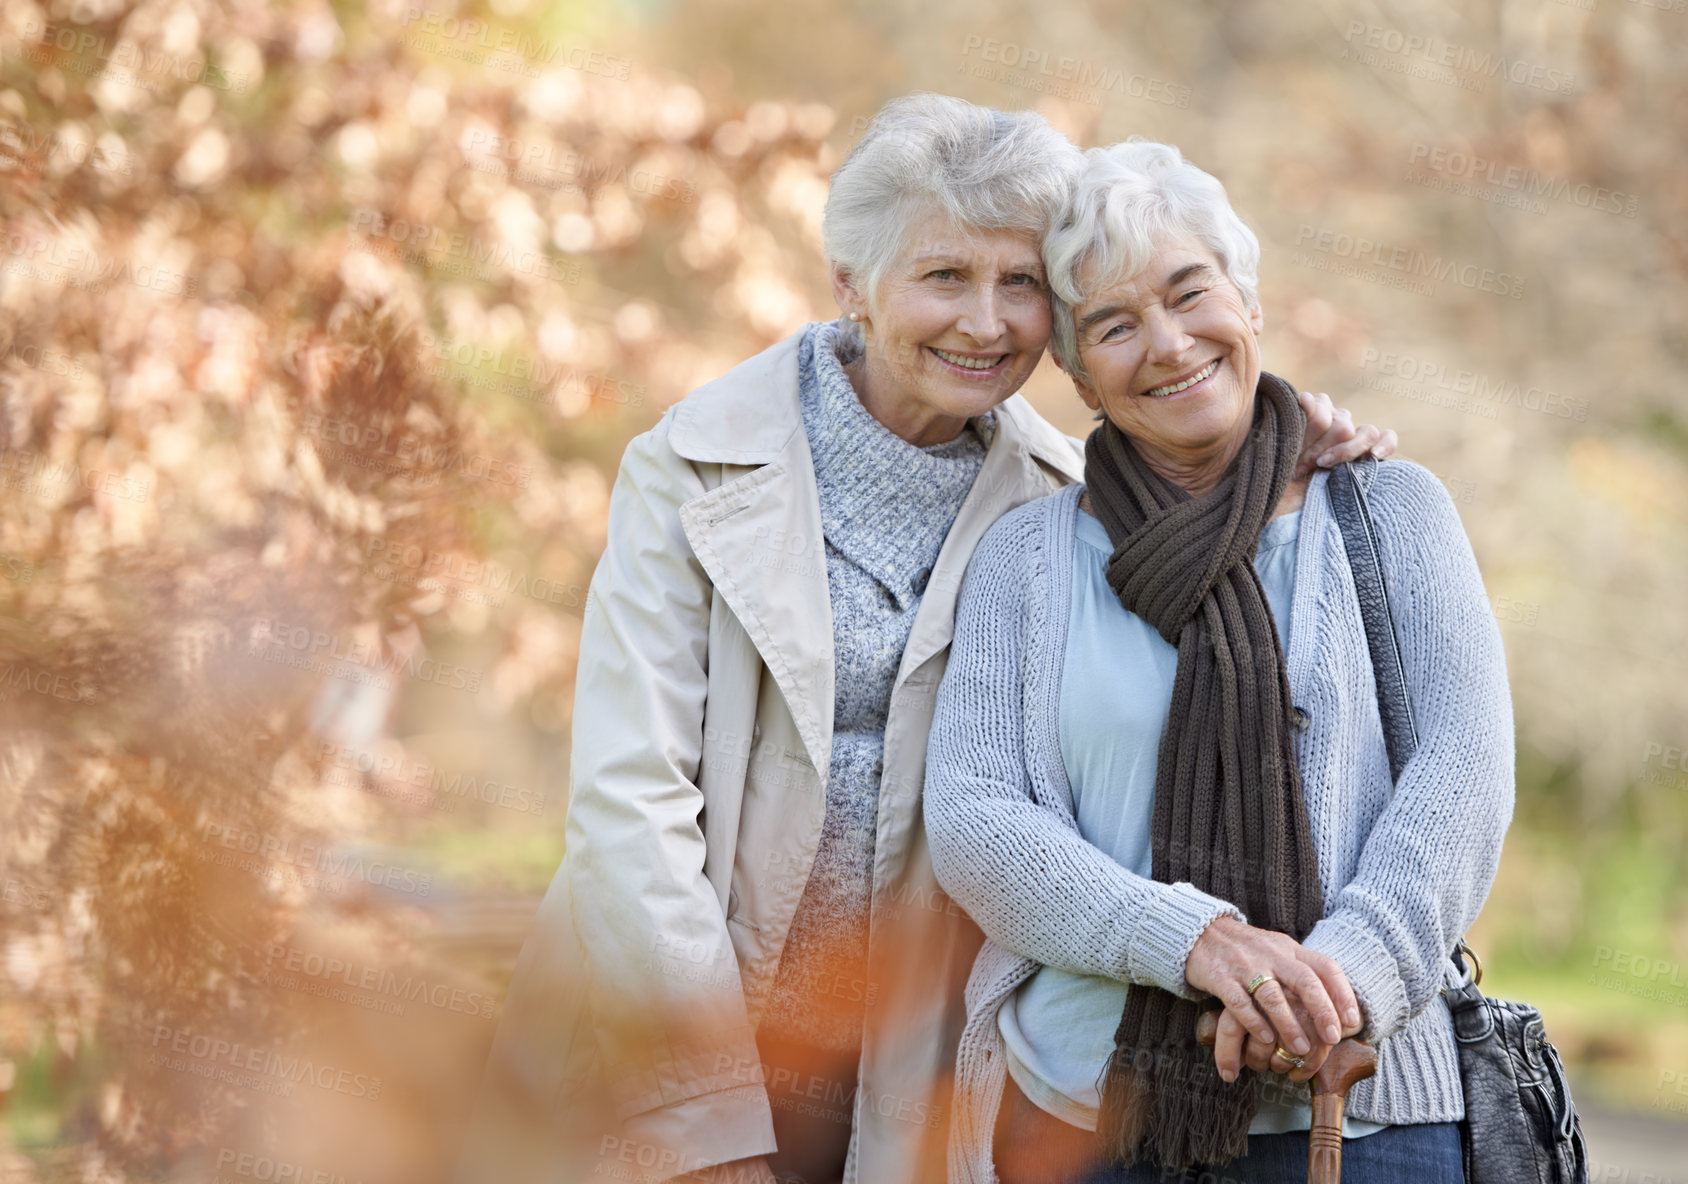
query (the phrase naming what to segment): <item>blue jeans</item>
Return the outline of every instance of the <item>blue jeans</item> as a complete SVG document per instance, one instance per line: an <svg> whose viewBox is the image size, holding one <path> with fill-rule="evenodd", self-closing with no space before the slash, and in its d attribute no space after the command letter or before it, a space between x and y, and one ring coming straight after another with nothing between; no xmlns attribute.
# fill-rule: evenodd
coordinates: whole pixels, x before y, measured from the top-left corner
<svg viewBox="0 0 1688 1184"><path fill-rule="evenodd" d="M1465 1184L1458 1123L1393 1125L1364 1137L1344 1140L1342 1151L1342 1178L1346 1184ZM1083 1178L1080 1184L1306 1184L1308 1133L1303 1131L1271 1135L1250 1135L1247 1154L1222 1167L1179 1172L1142 1167L1102 1168Z"/></svg>

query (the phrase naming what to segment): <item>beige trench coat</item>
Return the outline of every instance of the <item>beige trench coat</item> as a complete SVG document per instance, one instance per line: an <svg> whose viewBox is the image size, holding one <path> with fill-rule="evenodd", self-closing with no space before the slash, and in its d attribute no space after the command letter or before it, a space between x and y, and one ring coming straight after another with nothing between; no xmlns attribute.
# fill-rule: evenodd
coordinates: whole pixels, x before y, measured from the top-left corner
<svg viewBox="0 0 1688 1184"><path fill-rule="evenodd" d="M574 715L567 854L538 912L510 985L458 1178L467 1184L617 1179L649 1181L774 1150L771 1110L754 1036L821 835L832 734L834 650L818 493L798 399L797 334L694 392L627 447L611 501L607 545L587 595ZM886 731L875 849L867 983L839 981L838 993L869 1002L856 1088L816 1085L855 1114L846 1182L909 1184L941 1178L963 987L983 937L936 884L920 819L927 738L963 572L982 534L1005 511L1081 477L1076 446L1015 395L998 408L998 431L933 569L894 683Z"/></svg>

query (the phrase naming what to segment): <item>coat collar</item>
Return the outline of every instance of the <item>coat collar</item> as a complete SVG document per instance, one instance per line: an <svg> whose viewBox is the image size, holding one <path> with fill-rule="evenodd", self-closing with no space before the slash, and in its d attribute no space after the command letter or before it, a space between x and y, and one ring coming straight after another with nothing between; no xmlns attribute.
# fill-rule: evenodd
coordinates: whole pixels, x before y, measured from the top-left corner
<svg viewBox="0 0 1688 1184"><path fill-rule="evenodd" d="M998 407L998 431L977 478L946 537L909 636L897 676L899 686L953 638L955 612L965 571L976 547L990 526L1008 511L1082 478L1082 460L1071 442L1034 412L1018 394Z"/></svg>
<svg viewBox="0 0 1688 1184"><path fill-rule="evenodd" d="M835 671L831 612L818 490L800 407L798 364L799 331L690 394L673 409L669 445L689 461L746 467L747 473L725 473L719 486L683 504L679 515L689 542L712 582L751 639L787 701L811 763L824 783L830 761ZM983 466L946 540L918 611L898 676L898 683L950 641L962 573L980 536L1003 512L1082 475L1082 460L1070 442L1016 394L997 407L997 430Z"/></svg>
<svg viewBox="0 0 1688 1184"><path fill-rule="evenodd" d="M679 455L693 461L748 465L768 464L777 461L790 444L793 433L803 434L798 389L798 350L805 328L749 359L691 393L675 407L669 435L670 445Z"/></svg>

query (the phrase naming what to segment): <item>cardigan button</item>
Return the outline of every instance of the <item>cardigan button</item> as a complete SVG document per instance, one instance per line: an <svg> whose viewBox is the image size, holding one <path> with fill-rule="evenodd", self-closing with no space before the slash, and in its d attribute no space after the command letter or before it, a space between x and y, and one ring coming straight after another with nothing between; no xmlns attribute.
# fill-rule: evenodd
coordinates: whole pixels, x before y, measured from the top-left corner
<svg viewBox="0 0 1688 1184"><path fill-rule="evenodd" d="M1292 725L1296 731L1305 731L1310 724L1310 715L1301 706L1294 706L1292 710Z"/></svg>
<svg viewBox="0 0 1688 1184"><path fill-rule="evenodd" d="M913 578L911 586L914 593L918 595L923 594L927 586L932 573L930 568L922 568Z"/></svg>

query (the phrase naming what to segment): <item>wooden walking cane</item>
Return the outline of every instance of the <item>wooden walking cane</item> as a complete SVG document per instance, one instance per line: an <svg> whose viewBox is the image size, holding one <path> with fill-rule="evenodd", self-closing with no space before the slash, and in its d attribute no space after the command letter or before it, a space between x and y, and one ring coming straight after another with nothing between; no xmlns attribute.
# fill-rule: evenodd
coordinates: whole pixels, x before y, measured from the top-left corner
<svg viewBox="0 0 1688 1184"><path fill-rule="evenodd" d="M1367 1043L1347 1037L1334 1046L1311 1082L1312 1126L1309 1133L1308 1184L1340 1184L1342 1126L1346 1095L1352 1085L1375 1074L1377 1061L1375 1049ZM1204 1046L1212 1047L1216 1041L1219 1012L1207 1010L1197 1019L1197 1041Z"/></svg>

